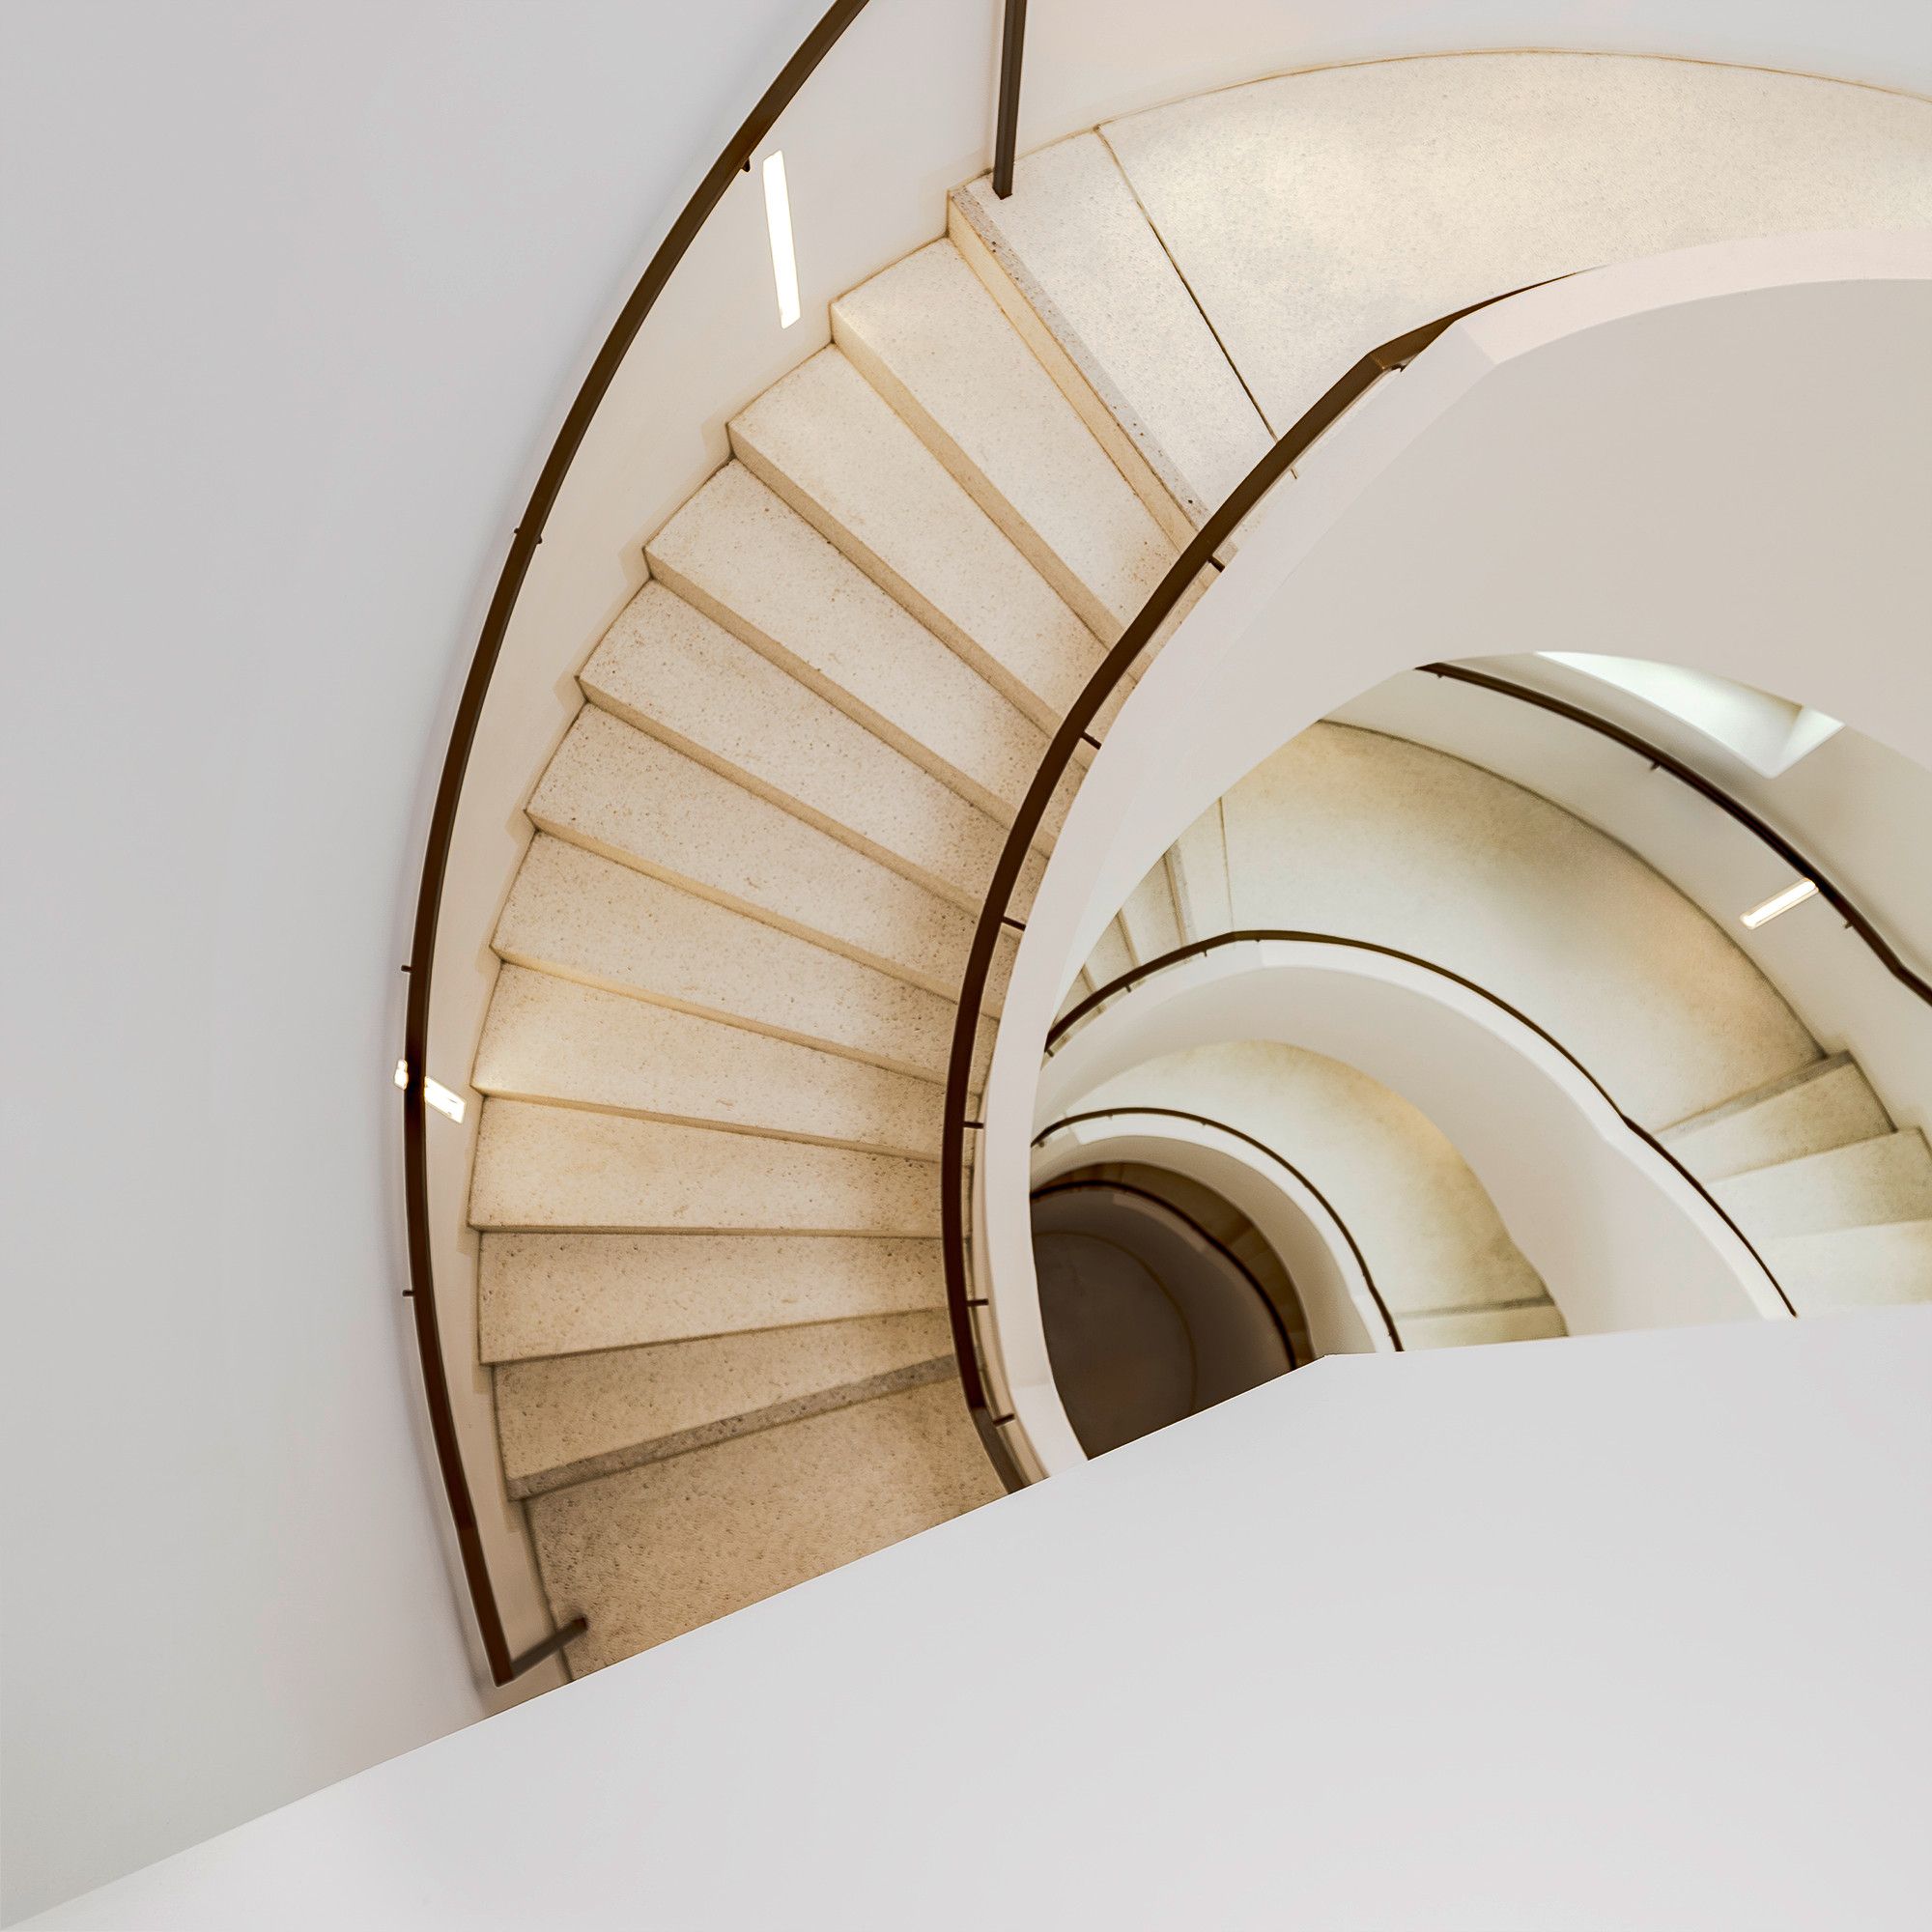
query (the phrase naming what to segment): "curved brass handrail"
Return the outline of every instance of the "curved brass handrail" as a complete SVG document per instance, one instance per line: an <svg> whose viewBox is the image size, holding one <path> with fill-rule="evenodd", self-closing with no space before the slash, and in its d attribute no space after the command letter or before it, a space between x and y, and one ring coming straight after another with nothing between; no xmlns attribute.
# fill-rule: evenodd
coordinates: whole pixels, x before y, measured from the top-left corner
<svg viewBox="0 0 1932 1932"><path fill-rule="evenodd" d="M1479 688L1535 706L1588 729L1627 749L1706 799L1746 829L1817 888L1819 894L1874 954L1887 972L1921 1001L1932 1006L1932 984L1906 962L1870 918L1856 904L1845 890L1774 827L1698 770L1632 730L1573 702L1463 665L1432 662L1416 668L1427 674Z"/></svg>
<svg viewBox="0 0 1932 1932"><path fill-rule="evenodd" d="M411 1285L417 1347L436 1456L454 1524L462 1566L494 1684L502 1686L584 1633L585 1619L577 1617L523 1653L512 1655L488 1567L452 1409L437 1314L428 1190L424 1094L436 940L441 898L464 781L494 672L526 578L573 462L634 340L709 216L800 89L867 4L867 0L838 0L826 12L719 155L657 249L593 361L542 467L497 583L456 710L431 814L412 930L405 1024L403 1112L405 1196Z"/></svg>
<svg viewBox="0 0 1932 1932"><path fill-rule="evenodd" d="M1245 928L1223 933L1179 947L1129 969L1088 996L1057 1020L1047 1035L1047 1051L1051 1054L1075 1025L1112 998L1173 967L1228 947L1267 942L1293 942L1358 951L1400 961L1449 981L1482 999L1543 1040L1590 1084L1628 1130L1673 1168L1719 1217L1747 1251L1790 1315L1796 1318L1797 1310L1755 1246L1704 1183L1649 1129L1625 1113L1604 1083L1557 1037L1505 999L1463 975L1420 956L1377 942L1316 931L1282 928Z"/></svg>
<svg viewBox="0 0 1932 1932"><path fill-rule="evenodd" d="M1317 1201L1343 1235L1383 1325L1394 1351L1404 1351L1405 1345L1359 1245L1344 1218L1309 1176L1265 1142L1236 1126L1197 1112L1159 1106L1113 1106L1065 1116L1036 1135L1031 1145L1037 1149L1057 1132L1087 1122L1119 1117L1149 1117L1179 1120L1219 1131L1252 1148L1292 1175Z"/></svg>
<svg viewBox="0 0 1932 1932"><path fill-rule="evenodd" d="M1011 911L1012 897L1045 814L1081 744L1099 745L1091 728L1100 710L1190 587L1207 569L1221 567L1216 554L1271 488L1332 424L1385 376L1405 367L1457 322L1540 283L1501 293L1408 330L1373 349L1327 389L1259 461L1197 532L1089 679L1053 736L1008 832L978 919L962 978L949 1060L942 1128L941 1178L942 1244L949 1312L967 1406L991 1461L1009 1490L1024 1487L1027 1479L1002 1430L1015 1418L995 1412L974 1316L967 1248L965 1134L984 1126L967 1114L978 1037L995 950L1004 927L1025 930Z"/></svg>

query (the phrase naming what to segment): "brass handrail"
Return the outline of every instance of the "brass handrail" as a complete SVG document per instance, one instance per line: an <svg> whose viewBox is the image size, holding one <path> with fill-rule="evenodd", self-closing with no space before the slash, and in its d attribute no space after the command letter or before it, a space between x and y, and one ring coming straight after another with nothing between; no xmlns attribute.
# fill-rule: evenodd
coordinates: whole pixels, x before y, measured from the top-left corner
<svg viewBox="0 0 1932 1932"><path fill-rule="evenodd" d="M409 965L402 1094L406 1213L411 1288L417 1348L436 1455L456 1535L460 1558L493 1682L501 1687L583 1634L587 1623L579 1616L519 1655L511 1652L488 1566L451 1404L437 1310L428 1190L425 1106L432 986L439 916L465 777L494 673L523 586L573 462L638 333L715 208L801 88L867 5L868 0L838 0L824 14L715 160L652 257L589 368L542 467L496 585L457 707L432 810L418 889Z"/></svg>

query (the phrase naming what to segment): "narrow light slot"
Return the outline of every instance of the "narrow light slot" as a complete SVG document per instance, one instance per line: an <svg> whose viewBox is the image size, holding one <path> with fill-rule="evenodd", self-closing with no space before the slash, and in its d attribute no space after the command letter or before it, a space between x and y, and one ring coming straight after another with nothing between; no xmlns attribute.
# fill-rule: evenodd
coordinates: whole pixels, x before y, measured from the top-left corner
<svg viewBox="0 0 1932 1932"><path fill-rule="evenodd" d="M460 1124L465 1118L466 1104L463 1097L431 1077L424 1076L424 1098L426 1103ZM407 1059L398 1059L393 1080L397 1088L406 1091L411 1083Z"/></svg>
<svg viewBox="0 0 1932 1932"><path fill-rule="evenodd" d="M1802 879L1740 916L1742 923L1747 928L1757 928L1816 894L1819 888L1813 880Z"/></svg>
<svg viewBox="0 0 1932 1932"><path fill-rule="evenodd" d="M789 327L800 319L801 308L786 175L782 151L768 156L761 166L770 247L781 327Z"/></svg>

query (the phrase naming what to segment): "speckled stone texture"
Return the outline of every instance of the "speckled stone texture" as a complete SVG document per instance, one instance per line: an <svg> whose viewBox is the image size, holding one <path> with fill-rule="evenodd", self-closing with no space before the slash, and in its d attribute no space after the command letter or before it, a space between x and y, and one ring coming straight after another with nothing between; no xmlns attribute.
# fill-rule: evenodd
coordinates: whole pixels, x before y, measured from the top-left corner
<svg viewBox="0 0 1932 1932"><path fill-rule="evenodd" d="M836 347L811 358L754 402L730 426L733 449L753 472L1043 729L1054 729L1102 656L1098 640L939 461Z"/></svg>
<svg viewBox="0 0 1932 1932"><path fill-rule="evenodd" d="M1301 1169L1321 1191L1354 1237L1406 1343L1410 1317L1441 1310L1467 1312L1548 1301L1540 1278L1516 1246L1479 1180L1441 1131L1408 1101L1353 1068L1322 1056L1274 1042L1230 1042L1161 1056L1125 1072L1082 1098L1081 1111L1151 1105L1194 1111L1246 1132Z"/></svg>
<svg viewBox="0 0 1932 1932"><path fill-rule="evenodd" d="M993 1500L1000 1490L952 1381L948 1380L754 1434L536 1498L530 1505L531 1524L552 1606L558 1617L585 1614L590 1632L569 1654L578 1674L604 1666Z"/></svg>
<svg viewBox="0 0 1932 1932"><path fill-rule="evenodd" d="M834 303L834 340L1102 640L1111 640L1152 593L1178 550L951 242L939 242L913 254Z"/></svg>
<svg viewBox="0 0 1932 1932"><path fill-rule="evenodd" d="M653 575L982 809L1009 822L1044 752L1045 737L1036 725L741 464L732 462L692 497L646 547Z"/></svg>
<svg viewBox="0 0 1932 1932"><path fill-rule="evenodd" d="M1712 1192L1754 1240L1817 1234L1844 1228L1932 1219L1932 1157L1923 1135L1916 1128L1875 1137L1714 1183Z"/></svg>
<svg viewBox="0 0 1932 1932"><path fill-rule="evenodd" d="M1862 1072L1846 1053L1807 1065L1796 1073L1663 1130L1659 1137L1700 1179L1711 1182L1890 1132L1891 1122Z"/></svg>
<svg viewBox="0 0 1932 1932"><path fill-rule="evenodd" d="M1484 298L1573 270L1729 238L1861 227L1897 228L1932 223L1932 105L1909 97L1812 78L1683 61L1542 52L1427 58L1316 71L1208 94L1105 125L1100 132L1277 437L1364 352L1404 329Z"/></svg>
<svg viewBox="0 0 1932 1932"><path fill-rule="evenodd" d="M952 1001L557 838L540 837L530 845L499 922L494 947L505 960L838 1051L897 1070L943 1079L952 1024Z"/></svg>
<svg viewBox="0 0 1932 1932"><path fill-rule="evenodd" d="M495 988L471 1083L486 1094L739 1127L936 1160L939 1150L942 1088L937 1084L524 968L504 966Z"/></svg>
<svg viewBox="0 0 1932 1932"><path fill-rule="evenodd" d="M502 1365L494 1372L503 1465L517 1493L529 1493L688 1449L772 1421L803 1405L829 1408L864 1390L875 1393L881 1378L919 1370L927 1380L953 1374L949 1322L943 1311L932 1311L787 1327Z"/></svg>
<svg viewBox="0 0 1932 1932"><path fill-rule="evenodd" d="M1019 158L1010 198L995 198L988 178L954 192L952 233L966 223L1010 286L1011 298L1001 303L1051 369L1057 349L1076 383L1094 400L1088 421L1100 413L1117 425L1193 526L1204 523L1265 451L1272 438L1101 136L1089 132Z"/></svg>
<svg viewBox="0 0 1932 1932"><path fill-rule="evenodd" d="M485 1099L478 1134L469 1212L478 1228L817 1232L927 1236L938 1234L937 1169L929 1162L514 1100Z"/></svg>
<svg viewBox="0 0 1932 1932"><path fill-rule="evenodd" d="M1763 1250L1768 1266L1802 1317L1827 1315L1855 1309L1932 1301L1932 1219L1836 1230L1768 1241Z"/></svg>
<svg viewBox="0 0 1932 1932"><path fill-rule="evenodd" d="M587 696L599 706L921 883L969 910L976 909L1004 841L1003 828L923 769L659 583L649 582L620 615L579 678Z"/></svg>
<svg viewBox="0 0 1932 1932"><path fill-rule="evenodd" d="M955 985L972 932L965 911L594 706L585 705L560 745L526 809L540 829L702 895L942 993Z"/></svg>
<svg viewBox="0 0 1932 1932"><path fill-rule="evenodd" d="M937 1240L841 1236L616 1234L573 1231L486 1233L481 1236L479 1335L482 1359L490 1362L615 1349L723 1334L945 1308L943 1264Z"/></svg>
<svg viewBox="0 0 1932 1932"><path fill-rule="evenodd" d="M1514 1006L1571 1050L1634 1120L1660 1126L1816 1062L1818 1045L1748 958L1699 908L1624 847L1548 801L1471 764L1401 739L1325 724L1304 732L1253 771L1223 799L1234 926L1299 928L1386 944L1463 975Z"/></svg>

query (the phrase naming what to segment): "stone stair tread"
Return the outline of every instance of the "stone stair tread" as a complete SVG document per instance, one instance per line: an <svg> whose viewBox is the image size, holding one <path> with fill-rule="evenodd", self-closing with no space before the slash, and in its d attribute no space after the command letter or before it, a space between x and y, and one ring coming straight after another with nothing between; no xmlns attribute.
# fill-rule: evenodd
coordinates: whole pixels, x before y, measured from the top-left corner
<svg viewBox="0 0 1932 1932"><path fill-rule="evenodd" d="M1846 1228L1768 1241L1763 1250L1767 1264L1802 1318L1859 1309L1932 1301L1932 1218Z"/></svg>
<svg viewBox="0 0 1932 1932"><path fill-rule="evenodd" d="M869 1148L931 1160L939 1155L942 1090L939 1084L512 964L503 966L494 992L471 1083L493 1095L582 1106Z"/></svg>
<svg viewBox="0 0 1932 1932"><path fill-rule="evenodd" d="M526 809L539 829L668 881L943 994L956 986L970 942L972 922L966 911L594 705L585 705L559 746Z"/></svg>
<svg viewBox="0 0 1932 1932"><path fill-rule="evenodd" d="M1932 1154L1922 1134L1915 1128L1859 1141L1714 1182L1713 1194L1755 1242L1854 1227L1932 1219Z"/></svg>
<svg viewBox="0 0 1932 1932"><path fill-rule="evenodd" d="M507 961L751 1028L802 1044L836 1050L888 1068L932 1080L945 1076L955 1008L946 997L566 841L540 834L526 853L497 928L494 948ZM980 1056L990 1052L990 1026L986 1027Z"/></svg>
<svg viewBox="0 0 1932 1932"><path fill-rule="evenodd" d="M615 621L579 678L595 704L752 790L969 909L976 909L1004 841L1003 827L892 746L660 583L648 582Z"/></svg>
<svg viewBox="0 0 1932 1932"><path fill-rule="evenodd" d="M1176 950L1181 943L1179 916L1167 865L1164 858L1141 879L1120 910L1119 921L1137 966Z"/></svg>
<svg viewBox="0 0 1932 1932"><path fill-rule="evenodd" d="M582 1613L590 1630L570 1651L576 1673L600 1668L996 1499L1001 1489L966 1412L954 1378L772 1428L535 1498L527 1508L551 1606L560 1619Z"/></svg>
<svg viewBox="0 0 1932 1932"><path fill-rule="evenodd" d="M842 353L832 346L768 389L729 425L733 447L742 463L1038 725L1052 731L1099 662L1102 650L1094 635Z"/></svg>
<svg viewBox="0 0 1932 1932"><path fill-rule="evenodd" d="M1778 1079L1665 1129L1659 1138L1701 1179L1710 1184L1890 1133L1892 1122L1861 1071L1847 1052L1812 1062Z"/></svg>
<svg viewBox="0 0 1932 1932"><path fill-rule="evenodd" d="M840 1236L637 1234L560 1232L484 1232L479 1242L479 1336L481 1359L495 1362L632 1348L732 1333L945 1309L941 1249L935 1239Z"/></svg>
<svg viewBox="0 0 1932 1932"><path fill-rule="evenodd" d="M1398 1319L1397 1329L1406 1350L1416 1350L1557 1338L1568 1334L1561 1313L1548 1301L1518 1307L1405 1314Z"/></svg>
<svg viewBox="0 0 1932 1932"><path fill-rule="evenodd" d="M503 1465L514 1495L531 1495L786 1421L924 1380L954 1377L950 1323L942 1310L852 1319L501 1364L493 1371Z"/></svg>
<svg viewBox="0 0 1932 1932"><path fill-rule="evenodd" d="M1179 551L952 242L942 240L910 255L835 302L834 339L1098 638L1110 642L1156 587Z"/></svg>
<svg viewBox="0 0 1932 1932"><path fill-rule="evenodd" d="M1039 728L745 467L734 460L693 496L645 547L651 573L697 608L1002 822L1009 822L1044 753L1046 738Z"/></svg>
<svg viewBox="0 0 1932 1932"><path fill-rule="evenodd" d="M1011 292L1001 303L1049 368L1064 359L1064 386L1093 425L1103 411L1194 527L1204 523L1267 449L1271 435L1098 132L1074 136L1018 159L1010 198L1000 200L986 177L953 192L952 232L968 226ZM1186 534L1168 526L1177 543Z"/></svg>
<svg viewBox="0 0 1932 1932"><path fill-rule="evenodd" d="M478 1132L469 1214L477 1228L808 1233L932 1236L939 1230L936 1169L929 1161L516 1100L485 1098Z"/></svg>

